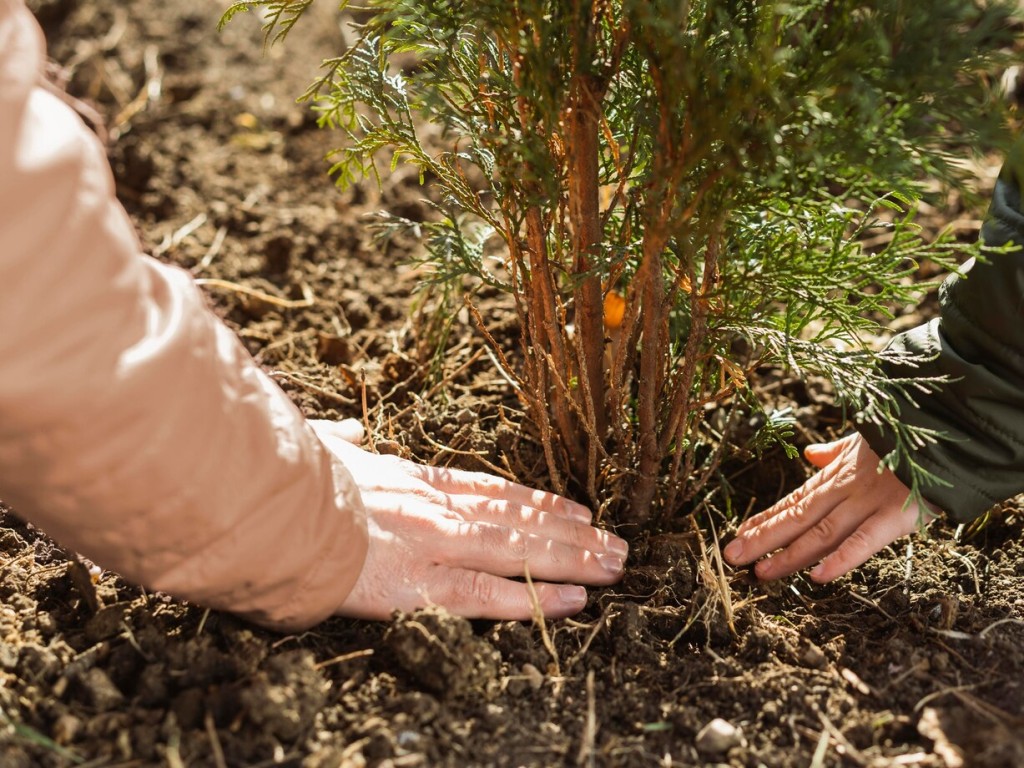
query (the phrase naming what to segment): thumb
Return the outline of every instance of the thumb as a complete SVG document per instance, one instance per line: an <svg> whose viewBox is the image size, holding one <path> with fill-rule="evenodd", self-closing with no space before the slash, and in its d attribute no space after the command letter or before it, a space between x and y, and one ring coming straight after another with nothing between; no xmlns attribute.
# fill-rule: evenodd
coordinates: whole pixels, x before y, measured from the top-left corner
<svg viewBox="0 0 1024 768"><path fill-rule="evenodd" d="M820 469L825 467L838 457L845 447L846 439L825 443L819 443L806 446L804 450L804 456L811 464Z"/></svg>
<svg viewBox="0 0 1024 768"><path fill-rule="evenodd" d="M357 445L361 444L365 436L365 429L358 419L349 418L341 421L311 419L307 421L322 439L330 437L340 439Z"/></svg>
<svg viewBox="0 0 1024 768"><path fill-rule="evenodd" d="M335 431L338 436L354 444L358 445L363 442L365 435L365 430L363 425L359 420L352 418L347 418L335 424Z"/></svg>

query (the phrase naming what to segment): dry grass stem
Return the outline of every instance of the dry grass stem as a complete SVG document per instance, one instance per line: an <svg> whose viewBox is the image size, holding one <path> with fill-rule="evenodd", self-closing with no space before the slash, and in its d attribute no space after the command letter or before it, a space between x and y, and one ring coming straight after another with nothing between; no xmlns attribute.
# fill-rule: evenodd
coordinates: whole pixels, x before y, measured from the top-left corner
<svg viewBox="0 0 1024 768"><path fill-rule="evenodd" d="M262 291L229 281L213 278L199 278L194 281L198 285L230 291L254 298L274 306L287 309L298 309L312 307L316 301L310 288L304 282L301 286L304 298L300 300L292 300L284 299Z"/></svg>
<svg viewBox="0 0 1024 768"><path fill-rule="evenodd" d="M209 247L200 262L192 269L193 273L204 270L209 267L220 252L227 235L227 226L221 226L218 229Z"/></svg>
<svg viewBox="0 0 1024 768"><path fill-rule="evenodd" d="M374 654L374 649L364 649L339 655L321 662L315 664L314 668L318 670L355 659L368 657Z"/></svg>
<svg viewBox="0 0 1024 768"><path fill-rule="evenodd" d="M356 401L338 393L325 389L305 380L294 374L280 370L272 370L267 374L272 378L284 378L296 384L306 390L310 392L341 403L345 405L354 405Z"/></svg>
<svg viewBox="0 0 1024 768"><path fill-rule="evenodd" d="M191 220L179 228L169 235L165 236L159 245L154 248L153 253L153 257L160 257L179 245L204 224L206 223L208 216L204 213L200 213Z"/></svg>
<svg viewBox="0 0 1024 768"><path fill-rule="evenodd" d="M541 634L542 642L552 659L553 671L554 676L561 677L561 667L559 657L547 627L546 620L542 610L530 572L528 564L524 559L524 575L531 603L534 623L538 627Z"/></svg>
<svg viewBox="0 0 1024 768"><path fill-rule="evenodd" d="M585 764L591 768L595 765L595 747L597 728L595 687L594 670L589 670L586 679L587 709L580 749L577 759L577 765L581 766Z"/></svg>
<svg viewBox="0 0 1024 768"><path fill-rule="evenodd" d="M709 527L713 535L714 543L712 551L714 559L717 578L715 583L718 588L718 592L728 625L732 634L736 635L734 606L729 582L725 572L721 548L716 527L709 517Z"/></svg>
<svg viewBox="0 0 1024 768"><path fill-rule="evenodd" d="M586 639L580 648L569 660L566 665L566 672L567 674L586 654L597 635L605 625L608 617L608 610L606 609L598 620L593 626ZM585 627L588 625L580 625Z"/></svg>
<svg viewBox="0 0 1024 768"><path fill-rule="evenodd" d="M227 768L227 765L217 732L217 729L211 713L207 711L204 717L204 726L210 742L215 768Z"/></svg>

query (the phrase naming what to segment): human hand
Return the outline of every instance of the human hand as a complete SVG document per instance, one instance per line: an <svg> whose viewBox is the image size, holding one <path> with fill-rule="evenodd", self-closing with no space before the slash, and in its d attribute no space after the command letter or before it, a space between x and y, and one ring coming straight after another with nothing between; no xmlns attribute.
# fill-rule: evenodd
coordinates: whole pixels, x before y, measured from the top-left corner
<svg viewBox="0 0 1024 768"><path fill-rule="evenodd" d="M737 536L722 552L731 565L742 566L778 550L755 566L756 576L765 580L782 578L817 562L808 575L816 582L824 583L843 575L898 538L912 532L942 513L929 503L923 511L917 503L906 503L911 491L887 467L879 471L879 458L860 434L853 434L835 442L808 446L804 456L821 471L775 505L744 522L737 531Z"/></svg>
<svg viewBox="0 0 1024 768"><path fill-rule="evenodd" d="M384 619L396 609L407 611L433 603L465 617L522 620L535 615L529 585L511 579L529 572L538 606L546 617L564 617L578 612L586 603L586 591L580 584L605 585L620 580L628 547L622 539L591 526L592 515L585 507L553 494L535 490L485 474L423 466L399 458L370 453L358 447L357 422L309 421L329 450L345 464L360 490L367 517L369 546L362 573L338 613L354 617Z"/></svg>

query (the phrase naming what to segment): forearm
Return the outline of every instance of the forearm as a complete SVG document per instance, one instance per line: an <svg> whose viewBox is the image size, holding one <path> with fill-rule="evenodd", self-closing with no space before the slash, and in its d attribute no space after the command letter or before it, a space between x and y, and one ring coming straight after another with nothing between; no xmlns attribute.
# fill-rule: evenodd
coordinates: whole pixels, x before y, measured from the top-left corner
<svg viewBox="0 0 1024 768"><path fill-rule="evenodd" d="M915 457L929 470L952 484L949 488L935 485L921 489L926 498L960 521L971 520L995 504L1024 491L1024 333L1024 250L992 254L987 262L974 265L964 277L952 277L940 290L941 313L939 319L895 338L893 346L916 354L927 360L916 366L889 366L889 375L904 378L946 376L950 381L933 394L917 393L912 402L902 398L900 416L903 421L943 433L947 437L918 451ZM1024 178L1024 143L1018 142L1001 174L982 234L987 245L1024 244L1024 215L1021 211L1021 183ZM891 433L866 427L861 430L879 456L888 453L895 443ZM895 472L909 485L905 466Z"/></svg>
<svg viewBox="0 0 1024 768"><path fill-rule="evenodd" d="M112 181L100 144L64 105L31 85L42 48L37 30L19 2L0 0L0 367L0 496L62 543L139 583L282 628L310 625L339 607L358 576L365 553L365 530L359 493L345 468L328 454L295 407L208 309L186 273L141 256L130 222L114 198Z"/></svg>

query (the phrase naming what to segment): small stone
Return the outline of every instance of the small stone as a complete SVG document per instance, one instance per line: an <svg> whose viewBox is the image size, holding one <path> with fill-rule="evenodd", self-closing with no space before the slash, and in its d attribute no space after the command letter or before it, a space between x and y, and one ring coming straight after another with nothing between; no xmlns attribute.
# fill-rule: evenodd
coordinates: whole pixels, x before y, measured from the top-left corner
<svg viewBox="0 0 1024 768"><path fill-rule="evenodd" d="M118 708L124 701L124 696L103 670L94 667L82 674L81 683L85 691L86 699L97 711L103 712Z"/></svg>
<svg viewBox="0 0 1024 768"><path fill-rule="evenodd" d="M810 643L804 650L801 656L801 663L805 666L814 669L820 669L826 666L827 662L827 658L824 652L817 645Z"/></svg>
<svg viewBox="0 0 1024 768"><path fill-rule="evenodd" d="M17 667L19 659L19 650L15 645L5 643L0 646L0 667L7 669L13 669Z"/></svg>
<svg viewBox="0 0 1024 768"><path fill-rule="evenodd" d="M544 676L536 666L530 663L524 663L522 666L522 674L526 677L530 687L534 690L538 690L543 684L544 680Z"/></svg>
<svg viewBox="0 0 1024 768"><path fill-rule="evenodd" d="M51 613L42 611L36 615L35 620L36 627L39 632L45 636L49 636L53 634L57 631L57 623Z"/></svg>
<svg viewBox="0 0 1024 768"><path fill-rule="evenodd" d="M696 749L700 752L706 754L719 754L727 752L731 748L742 745L744 740L741 730L724 719L715 718L703 727L698 733L695 740Z"/></svg>
<svg viewBox="0 0 1024 768"><path fill-rule="evenodd" d="M99 608L94 615L90 617L85 626L85 637L93 645L116 636L123 631L125 619L125 605L116 604Z"/></svg>
<svg viewBox="0 0 1024 768"><path fill-rule="evenodd" d="M82 721L78 718L70 714L63 714L55 720L52 729L53 739L58 744L66 746L72 743L79 733L82 727Z"/></svg>

